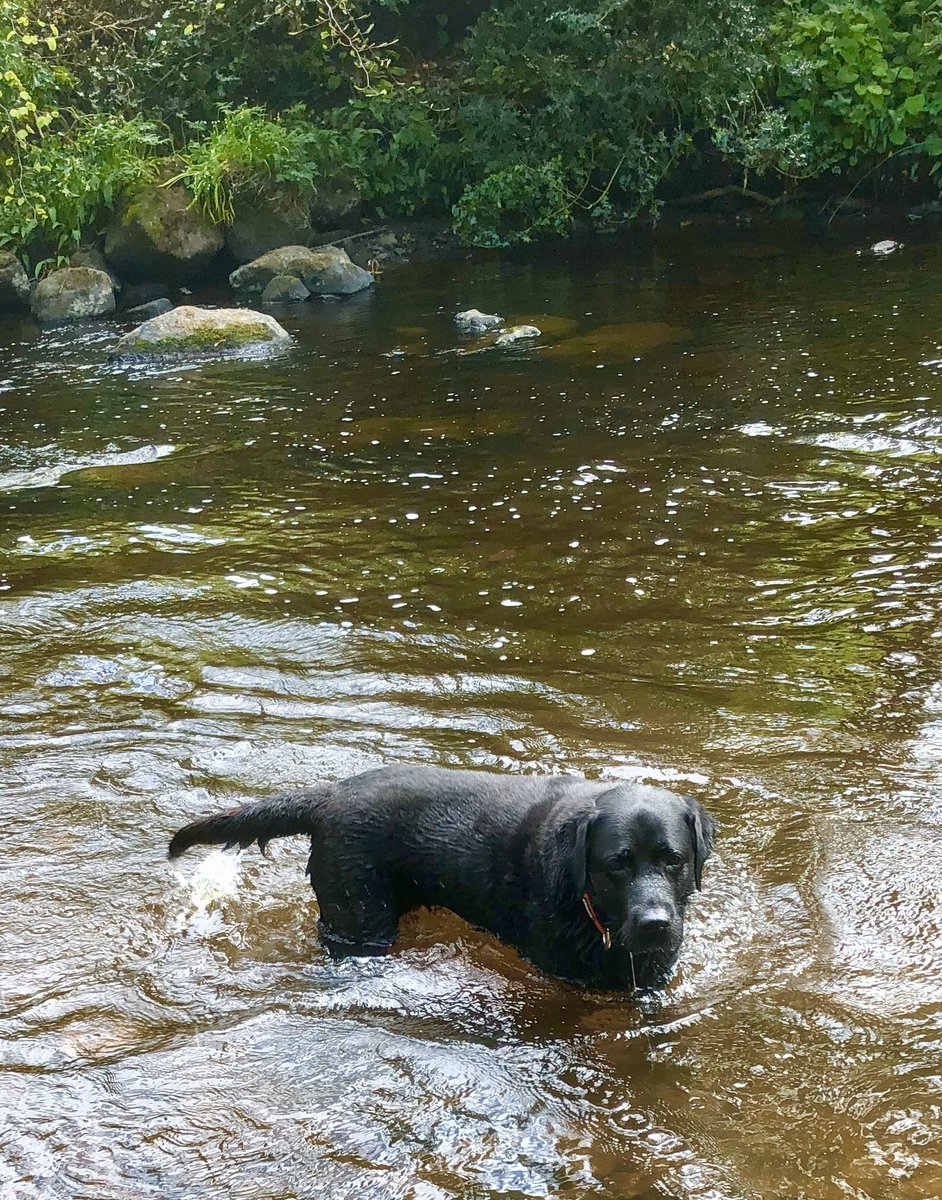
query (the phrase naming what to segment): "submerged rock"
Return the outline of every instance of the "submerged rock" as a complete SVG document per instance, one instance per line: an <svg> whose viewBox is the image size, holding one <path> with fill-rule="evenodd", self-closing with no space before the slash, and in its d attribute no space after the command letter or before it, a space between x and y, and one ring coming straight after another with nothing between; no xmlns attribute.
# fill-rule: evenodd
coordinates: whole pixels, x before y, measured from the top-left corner
<svg viewBox="0 0 942 1200"><path fill-rule="evenodd" d="M869 248L872 254L879 257L888 256L901 248L901 243L891 239L885 239L874 244Z"/></svg>
<svg viewBox="0 0 942 1200"><path fill-rule="evenodd" d="M480 334L503 325L503 318L495 314L486 314L476 309L461 311L454 318L456 326L462 333L473 334Z"/></svg>
<svg viewBox="0 0 942 1200"><path fill-rule="evenodd" d="M299 303L307 300L311 294L305 285L297 277L288 275L279 275L272 278L266 286L261 297L263 303Z"/></svg>
<svg viewBox="0 0 942 1200"><path fill-rule="evenodd" d="M180 185L171 186L147 185L134 194L125 202L107 230L105 241L105 256L122 277L135 280L158 277L187 282L205 272L224 244L223 233L194 206L188 192Z"/></svg>
<svg viewBox="0 0 942 1200"><path fill-rule="evenodd" d="M541 336L541 330L535 326L529 325L515 325L508 328L498 336L494 344L499 347L512 345L519 341L537 338Z"/></svg>
<svg viewBox="0 0 942 1200"><path fill-rule="evenodd" d="M230 357L237 355L253 356L286 348L292 339L285 329L270 315L247 309L205 309L192 306L181 306L147 321L122 337L112 352L112 357L121 359L160 358L188 358L210 356Z"/></svg>
<svg viewBox="0 0 942 1200"><path fill-rule="evenodd" d="M317 295L340 295L353 294L371 286L374 281L372 274L353 263L345 251L335 246L325 246L314 249L297 245L280 247L233 271L229 278L232 288L250 293L262 292L275 277L289 276L300 280L311 293Z"/></svg>
<svg viewBox="0 0 942 1200"><path fill-rule="evenodd" d="M942 218L942 201L934 200L911 207L906 214L907 218L911 221L917 221L927 219L937 219Z"/></svg>
<svg viewBox="0 0 942 1200"><path fill-rule="evenodd" d="M300 206L279 207L243 202L236 202L235 218L226 231L226 246L233 258L240 264L249 262L277 248L290 245L308 246L313 239L313 230L307 209Z"/></svg>
<svg viewBox="0 0 942 1200"><path fill-rule="evenodd" d="M39 282L33 292L31 304L33 313L40 321L53 322L78 320L106 315L115 310L115 297L111 279L106 273L89 267L68 267L53 272Z"/></svg>
<svg viewBox="0 0 942 1200"><path fill-rule="evenodd" d="M29 279L21 262L12 252L0 249L0 309L17 308L29 305L30 299Z"/></svg>
<svg viewBox="0 0 942 1200"><path fill-rule="evenodd" d="M662 322L651 321L604 325L586 333L564 339L547 349L546 354L552 357L574 358L604 356L616 361L626 361L665 345L684 339L690 335L685 328Z"/></svg>

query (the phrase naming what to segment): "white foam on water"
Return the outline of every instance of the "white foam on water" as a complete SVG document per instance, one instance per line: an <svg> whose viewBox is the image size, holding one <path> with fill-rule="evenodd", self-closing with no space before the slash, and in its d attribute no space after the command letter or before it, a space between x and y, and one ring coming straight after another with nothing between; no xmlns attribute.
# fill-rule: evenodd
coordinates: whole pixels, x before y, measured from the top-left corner
<svg viewBox="0 0 942 1200"><path fill-rule="evenodd" d="M184 874L183 870L173 869L178 881L186 893L183 906L171 923L175 932L192 932L204 937L218 931L222 925L222 910L226 900L238 895L243 855L216 849L200 860L192 874Z"/></svg>
<svg viewBox="0 0 942 1200"><path fill-rule="evenodd" d="M178 447L171 444L148 444L134 450L120 451L113 447L106 451L78 456L31 468L18 469L0 473L0 491L5 491L56 486L66 476L74 472L91 468L98 469L149 464L174 453Z"/></svg>

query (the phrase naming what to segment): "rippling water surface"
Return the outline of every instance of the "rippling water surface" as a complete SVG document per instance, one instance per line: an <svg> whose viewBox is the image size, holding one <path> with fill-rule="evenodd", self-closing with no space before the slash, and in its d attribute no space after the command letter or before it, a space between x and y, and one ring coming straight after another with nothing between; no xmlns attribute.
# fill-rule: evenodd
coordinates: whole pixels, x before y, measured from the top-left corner
<svg viewBox="0 0 942 1200"><path fill-rule="evenodd" d="M0 746L3 855L0 871L0 1191L18 1200L426 1199L536 1197L920 1200L942 1196L942 295L938 246L912 243L886 260L859 255L854 237L826 243L697 228L663 231L651 245L464 260L387 271L372 296L286 314L297 348L281 361L128 372L106 364L116 324L47 331L11 321L0 328ZM277 843L269 860L212 853L171 868L164 856L169 833L204 810L394 760L671 781L706 800L723 826L676 979L659 1003L639 1008L545 978L498 943L438 911L408 918L397 954L381 960L330 962L319 947L300 843ZM471 305L542 326L542 340L494 351L456 337L451 314Z"/></svg>

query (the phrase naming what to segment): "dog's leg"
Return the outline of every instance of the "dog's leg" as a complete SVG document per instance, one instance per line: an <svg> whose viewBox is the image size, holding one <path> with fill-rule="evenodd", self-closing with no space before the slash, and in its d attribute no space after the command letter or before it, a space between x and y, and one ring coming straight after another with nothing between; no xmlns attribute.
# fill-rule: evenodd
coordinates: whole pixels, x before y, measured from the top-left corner
<svg viewBox="0 0 942 1200"><path fill-rule="evenodd" d="M331 954L338 957L350 955L379 955L385 953L396 941L401 912L391 882L377 869L368 870L359 865L355 868L312 849L309 873L320 911L319 929L322 942Z"/></svg>

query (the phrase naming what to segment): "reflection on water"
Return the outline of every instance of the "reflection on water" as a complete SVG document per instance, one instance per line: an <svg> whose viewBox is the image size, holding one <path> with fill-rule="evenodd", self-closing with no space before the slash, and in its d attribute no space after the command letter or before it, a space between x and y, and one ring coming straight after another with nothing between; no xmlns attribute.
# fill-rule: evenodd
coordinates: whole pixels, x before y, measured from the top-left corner
<svg viewBox="0 0 942 1200"><path fill-rule="evenodd" d="M290 318L299 345L285 361L117 372L105 359L119 330L107 324L47 332L11 322L1 354L0 756L4 770L0 1180L5 1196L64 1200L537 1197L921 1200L942 1195L942 853L939 582L942 571L942 414L936 401L942 322L934 246L908 246L890 260L857 257L854 244L769 244L750 232L665 231L652 246L527 258L485 258L391 271L369 299L307 307ZM275 844L270 857L207 855L176 871L163 858L168 833L206 808L395 760L665 780L707 799L723 828L676 979L661 1002L644 1008L554 982L445 912L410 916L394 957L333 963L321 952L299 844ZM450 314L471 304L541 326L543 338L505 351L461 355Z"/></svg>

